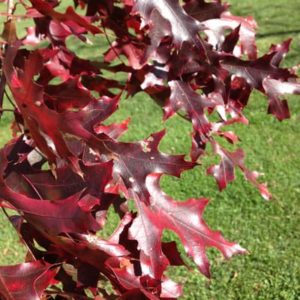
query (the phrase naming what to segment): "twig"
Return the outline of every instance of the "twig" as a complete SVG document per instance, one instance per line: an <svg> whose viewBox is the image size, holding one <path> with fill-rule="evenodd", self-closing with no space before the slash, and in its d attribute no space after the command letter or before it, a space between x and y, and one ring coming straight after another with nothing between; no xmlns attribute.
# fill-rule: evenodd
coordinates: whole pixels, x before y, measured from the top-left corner
<svg viewBox="0 0 300 300"><path fill-rule="evenodd" d="M11 20L12 19L12 15L14 8L14 1L12 0L7 0L7 20Z"/></svg>
<svg viewBox="0 0 300 300"><path fill-rule="evenodd" d="M10 218L7 212L4 207L1 207L2 210L5 215L10 222Z"/></svg>
<svg viewBox="0 0 300 300"><path fill-rule="evenodd" d="M3 112L14 112L14 110L12 109L6 109L0 108L0 113Z"/></svg>
<svg viewBox="0 0 300 300"><path fill-rule="evenodd" d="M112 50L121 62L122 62L125 66L126 64L117 52L115 48L112 44L110 40L106 31L106 29L104 25L102 24L104 23L101 23L103 31L105 35L105 37L110 46Z"/></svg>
<svg viewBox="0 0 300 300"><path fill-rule="evenodd" d="M16 107L16 106L10 97L6 90L4 90L5 95L10 103L15 109Z"/></svg>

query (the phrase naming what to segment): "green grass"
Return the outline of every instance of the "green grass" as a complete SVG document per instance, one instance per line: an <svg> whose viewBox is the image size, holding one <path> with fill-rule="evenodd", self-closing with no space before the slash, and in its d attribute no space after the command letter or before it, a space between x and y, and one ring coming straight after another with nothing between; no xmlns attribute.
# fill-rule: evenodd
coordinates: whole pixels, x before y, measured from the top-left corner
<svg viewBox="0 0 300 300"><path fill-rule="evenodd" d="M217 191L213 178L204 176L208 160L203 161L203 166L186 173L179 179L164 177L162 181L164 190L176 199L205 196L212 200L205 213L205 219L212 228L221 230L227 239L237 241L251 253L249 255L236 257L229 261L224 261L216 251L209 250L212 267L212 279L209 281L199 274L194 265L190 264L192 269L174 268L169 272L174 279L185 284L184 299L248 299L284 299L288 300L299 299L300 291L300 224L299 200L300 196L300 157L298 153L300 149L300 98L290 96L291 119L281 122L276 121L272 116L266 114L267 102L260 94L254 93L245 112L250 121L250 126L234 126L242 140L240 144L247 153L247 166L265 174L262 180L267 182L273 196L273 201L269 202L264 201L253 187L245 181L239 172L237 180L221 193ZM294 37L291 54L287 57L286 65L300 64L300 22L299 18L300 0L292 0L288 2L281 0L242 1L231 0L233 13L243 15L253 15L259 24L259 50L266 51L270 44L279 42L289 37ZM144 138L154 131L167 127L168 133L161 145L161 150L171 153L188 153L190 145L189 133L190 125L179 117L172 118L164 124L161 120L162 115L161 110L154 102L143 94L138 94L132 99L122 101L120 109L111 120L120 120L131 116L132 120L128 133L124 136L124 140L135 140ZM0 264L10 264L22 261L24 253L15 232L6 221L4 216L0 214L1 233L0 238ZM9 118L5 114L1 121L0 139L4 143L9 137ZM95 56L99 48L88 49L81 44L80 51L86 56ZM165 238L170 238L170 234L166 233Z"/></svg>

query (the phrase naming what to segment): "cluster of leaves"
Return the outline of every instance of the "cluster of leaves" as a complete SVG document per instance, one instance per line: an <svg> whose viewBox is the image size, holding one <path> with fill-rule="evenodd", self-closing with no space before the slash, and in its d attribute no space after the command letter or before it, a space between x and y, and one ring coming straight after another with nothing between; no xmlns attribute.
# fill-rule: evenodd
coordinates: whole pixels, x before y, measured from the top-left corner
<svg viewBox="0 0 300 300"><path fill-rule="evenodd" d="M256 22L250 17L244 18L230 15L227 5L218 0L207 2L203 0L135 0L74 0L74 6L61 13L58 0L19 0L17 4L23 6L26 12L22 17L34 20L35 27L29 28L27 36L17 37L14 30L16 17L9 15L3 33L6 41L2 43L0 95L2 100L7 88L11 92L15 118L12 127L15 137L0 152L0 203L3 209L9 208L16 211L17 215L9 217L28 251L26 262L15 266L0 267L0 294L6 299L113 299L176 299L182 294L182 287L167 277L165 273L168 266L185 265L174 242L162 242L163 230L171 230L180 238L185 250L205 276L210 276L206 247L215 247L227 258L246 251L240 246L224 239L220 232L212 231L201 217L209 200L203 198L177 201L164 193L160 187L161 175L179 176L182 172L198 166L209 145L220 160L219 164L210 167L206 173L215 177L220 190L234 180L236 167L243 172L247 180L257 187L264 198L269 199L270 195L265 185L258 182L258 174L245 167L243 149L229 151L221 140L234 144L240 139L226 127L235 123L249 123L242 113L254 88L267 96L269 112L280 121L289 117L288 105L283 94L300 94L300 87L294 70L280 67L280 63L289 49L290 39L278 45L272 45L268 53L258 59L255 41ZM110 124L105 120L117 110L123 95L131 97L140 92L148 95L161 105L166 119L177 113L192 123L192 145L188 161L184 156L163 153L157 148L166 131L157 132L139 142L123 142L118 139L127 129L128 121ZM73 37L89 44L89 35L101 35L109 41L103 62L82 59L68 48L68 40ZM108 208L113 208L121 220L110 238L104 239L101 231L106 226ZM127 75L126 83L116 80L109 74ZM110 281L114 292L107 292L105 281ZM127 204L133 200L134 208Z"/></svg>

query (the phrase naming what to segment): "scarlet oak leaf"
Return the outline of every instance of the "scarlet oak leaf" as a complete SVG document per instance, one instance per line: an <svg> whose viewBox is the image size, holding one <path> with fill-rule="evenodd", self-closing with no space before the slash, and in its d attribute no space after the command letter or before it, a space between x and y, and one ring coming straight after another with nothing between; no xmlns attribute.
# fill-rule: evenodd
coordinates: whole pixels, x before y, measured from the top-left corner
<svg viewBox="0 0 300 300"><path fill-rule="evenodd" d="M40 12L41 14L52 18L52 20L63 23L69 24L70 21L84 28L94 34L100 33L101 31L99 28L91 24L87 19L87 18L81 16L77 14L71 6L67 8L66 12L62 13L55 11L51 5L45 1L41 0L31 0L29 1L33 4L33 8Z"/></svg>
<svg viewBox="0 0 300 300"><path fill-rule="evenodd" d="M270 53L274 53L276 54L272 57L271 64L275 66L279 66L283 59L289 51L292 40L293 39L289 39L285 41L284 41L281 43L274 45L271 46L269 51Z"/></svg>
<svg viewBox="0 0 300 300"><path fill-rule="evenodd" d="M130 119L126 119L128 120L125 120L121 123L114 123L110 125L103 125L99 124L98 126L97 123L94 127L94 129L95 133L99 134L103 133L113 139L118 139L123 133L127 131L129 122L130 122Z"/></svg>
<svg viewBox="0 0 300 300"><path fill-rule="evenodd" d="M212 108L217 104L204 95L200 95L193 90L187 83L180 81L174 81L176 80L168 82L171 89L171 94L169 100L165 106L164 109L165 112L164 117L166 119L173 115L173 114L179 110L184 110L192 122L194 130L202 136L207 136L211 128L211 124L205 114L205 109Z"/></svg>
<svg viewBox="0 0 300 300"><path fill-rule="evenodd" d="M142 60L144 53L144 52L138 44L134 43L129 43L125 41L118 40L112 45L110 49L106 52L104 57L106 62L110 62L117 58L119 58L121 54L124 54L127 58L129 62L130 67L134 69L138 69L142 68L143 64Z"/></svg>
<svg viewBox="0 0 300 300"><path fill-rule="evenodd" d="M56 85L48 85L45 89L46 96L44 101L50 102L49 105L55 108L58 112L62 112L67 110L78 109L82 108L90 103L93 99L90 92L82 85L78 78L73 78L75 79L70 79L60 84Z"/></svg>
<svg viewBox="0 0 300 300"><path fill-rule="evenodd" d="M253 17L245 17L235 16L229 13L225 13L223 14L222 15L222 20L226 21L225 22L225 23L230 24L231 29L237 28L239 25L240 27L239 33L240 37L240 46L241 50L240 50L242 54L247 54L248 58L252 60L257 58L257 49L255 37L257 25Z"/></svg>
<svg viewBox="0 0 300 300"><path fill-rule="evenodd" d="M138 241L139 249L141 250L140 257L143 274L148 274L154 278L160 278L165 270L169 264L167 259L162 250L162 244L161 240L162 236L162 231L160 227L156 225L160 221L157 215L143 203L140 203L139 199L136 197L135 202L138 209L138 217L134 221L129 231L129 238Z"/></svg>
<svg viewBox="0 0 300 300"><path fill-rule="evenodd" d="M35 225L36 228L41 231L50 232L54 234L76 232L81 233L85 233L89 231L96 232L100 227L92 215L90 211L86 211L80 207L79 202L84 190L78 191L66 198L58 200L52 200L42 199L38 200L15 191L7 185L5 179L1 177L0 182L0 198L11 204L16 210L21 211L26 220ZM106 184L111 179L112 162L105 163L95 164L88 166L84 166L85 174L85 181L90 183L87 186L86 190L93 195L101 196L101 191L103 192ZM10 149L8 145L5 149L1 151L1 165L4 169L7 164L7 158ZM39 195L37 188L31 183L31 186L35 192ZM96 177L91 178L91 173L99 175ZM57 187L55 181L53 185L55 189ZM98 170L94 169L98 166ZM60 188L65 187L61 185Z"/></svg>
<svg viewBox="0 0 300 300"><path fill-rule="evenodd" d="M300 83L294 82L281 82L283 81L267 78L263 82L263 87L269 99L269 103L268 112L274 115L277 119L281 121L290 117L290 114L288 106L287 100L280 100L280 96L287 94L300 94Z"/></svg>
<svg viewBox="0 0 300 300"><path fill-rule="evenodd" d="M19 174L13 171L6 179L6 184L12 189L33 198L40 199L41 196L44 199L59 200L67 198L74 194L75 194L86 188L86 184L82 178L73 172L72 172L70 168L62 168L64 167L56 169L56 179L50 171L44 171L38 172L31 174Z"/></svg>
<svg viewBox="0 0 300 300"><path fill-rule="evenodd" d="M276 66L272 64L273 57L277 56L275 51L273 53L265 55L257 60L250 61L246 61L236 58L232 56L224 56L220 62L222 67L230 73L239 77L243 77L252 88L255 88L261 91L262 89L262 83L265 78L269 77L275 79L279 79L286 80L293 76L288 69L283 69Z"/></svg>
<svg viewBox="0 0 300 300"><path fill-rule="evenodd" d="M208 202L206 199L190 199L184 202L176 201L162 192L159 186L160 174L152 174L147 177L146 184L151 196L150 207L143 204L138 206L138 217L134 222L130 230L131 237L138 240L141 251L141 257L142 265L146 270L147 266L151 275L155 275L155 270L162 271L168 263L165 256L162 255L161 244L156 241L161 240L161 235L164 229L168 229L174 231L180 238L185 248L185 251L191 256L201 272L208 277L210 276L209 265L208 259L205 252L207 247L214 247L221 251L224 256L228 258L235 254L241 253L245 253L245 250L237 244L226 241L219 232L210 230L202 218L203 211ZM148 224L152 224L151 228Z"/></svg>
<svg viewBox="0 0 300 300"><path fill-rule="evenodd" d="M256 187L257 187L263 197L267 200L271 199L271 195L266 186L263 184L258 183L257 178L260 175L256 172L251 171L245 167L244 162L244 153L242 149L239 149L234 152L230 152L224 149L218 144L215 142L212 143L215 153L221 157L221 161L219 165L214 165L208 168L207 173L215 178L220 190L225 189L228 183L232 182L235 178L235 168L238 167L244 174L245 178L249 181Z"/></svg>
<svg viewBox="0 0 300 300"><path fill-rule="evenodd" d="M130 196L133 193L137 195L142 202L148 203L149 199L149 193L145 185L147 174L154 173L166 174L180 177L179 176L184 171L192 168L197 164L183 160L185 155L168 155L159 151L158 146L165 133L164 129L163 131L153 134L146 140L136 143L106 143L113 154L114 158L114 176L116 180L122 180L121 187L124 192L129 191Z"/></svg>
<svg viewBox="0 0 300 300"><path fill-rule="evenodd" d="M105 272L103 269L105 261L111 257L125 257L130 254L123 246L117 243L112 242L104 240L95 235L91 234L79 234L74 232L73 237L59 237L48 236L49 240L53 242L58 252L62 249L65 251L65 256L67 253L71 254L82 262L87 263L92 266L100 270Z"/></svg>
<svg viewBox="0 0 300 300"><path fill-rule="evenodd" d="M98 224L91 214L90 212L86 212L80 208L78 203L80 199L80 194L73 195L65 199L56 201L42 200L38 200L23 196L10 190L11 189L0 188L0 197L8 202L16 209L23 212L25 218L41 230L55 234L73 232L77 232L84 233L90 231L96 232L99 228Z"/></svg>
<svg viewBox="0 0 300 300"><path fill-rule="evenodd" d="M221 14L227 9L228 5L228 4L224 3L223 5L220 1L212 2L205 2L205 0L184 0L185 3L184 8L187 13L199 21L204 21L209 19L213 19L220 18Z"/></svg>
<svg viewBox="0 0 300 300"><path fill-rule="evenodd" d="M149 36L151 40L151 44L148 48L146 53L145 54L141 63L145 63L149 58L153 56L155 60L160 61L165 61L164 57L161 57L159 49L160 44L164 37L171 35L171 27L169 22L161 16L161 15L157 10L153 10L152 14L151 12L152 27L149 33Z"/></svg>
<svg viewBox="0 0 300 300"><path fill-rule="evenodd" d="M115 276L122 288L126 290L125 296L129 298L126 299L142 299L146 296L149 300L165 299L176 299L182 295L182 287L171 280L164 277L162 278L161 282L154 279L148 275L142 276L136 276L135 273L134 266L129 262L124 262L124 260L116 259L109 259L106 263L108 267L112 270Z"/></svg>
<svg viewBox="0 0 300 300"><path fill-rule="evenodd" d="M2 299L11 300L40 300L43 295L44 291L52 282L56 273L55 269L51 269L51 265L44 263L41 261L35 261L12 266L0 267L0 295Z"/></svg>
<svg viewBox="0 0 300 300"><path fill-rule="evenodd" d="M198 35L198 31L203 28L200 23L188 15L184 10L179 4L178 0L163 0L159 1L151 0L137 0L134 7L134 11L140 14L143 19L144 19L145 23L151 25L154 10L156 11L165 19L170 23L171 27L171 32L174 44L180 48L183 42L188 42L201 48L203 47L202 41Z"/></svg>
<svg viewBox="0 0 300 300"><path fill-rule="evenodd" d="M94 146L98 141L94 133L93 126L106 118L117 109L120 96L116 96L112 99L106 96L98 100L92 97L88 91L83 86L76 84L76 88L82 89L81 95L84 95L85 105L80 111L67 111L60 113L55 110L49 108L46 104L43 86L33 81L33 77L40 72L42 65L42 58L38 52L32 52L26 61L23 72L20 71L13 67L13 60L17 54L17 47L11 47L8 52L4 66L4 70L10 88L18 106L23 115L26 124L38 147L48 158L51 164L55 162L57 156L69 160L75 170L79 173L78 160L71 152L66 141L65 134L70 134L89 142ZM65 98L73 94L71 90L55 94L53 101L59 103L57 105L59 109L66 109L66 107L81 107L75 97L70 101ZM70 88L75 81L72 81L61 85ZM51 94L47 96L49 102L51 98ZM51 92L51 87L47 89Z"/></svg>
<svg viewBox="0 0 300 300"><path fill-rule="evenodd" d="M300 94L300 83L294 82L293 81L289 82L284 82L282 81L269 78L266 78L263 82L263 86L267 94L271 97L276 97L287 94L293 94L297 95Z"/></svg>

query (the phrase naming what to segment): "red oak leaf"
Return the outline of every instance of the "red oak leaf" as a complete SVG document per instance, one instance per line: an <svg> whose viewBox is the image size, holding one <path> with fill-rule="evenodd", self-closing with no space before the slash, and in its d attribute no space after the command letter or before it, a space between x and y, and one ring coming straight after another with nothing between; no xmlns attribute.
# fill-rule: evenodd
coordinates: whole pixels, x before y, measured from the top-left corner
<svg viewBox="0 0 300 300"><path fill-rule="evenodd" d="M256 172L251 171L245 167L244 162L244 153L242 149L239 149L234 152L230 152L224 149L218 144L214 141L213 145L215 153L221 157L221 163L218 165L214 165L208 168L207 173L210 175L214 176L218 184L220 190L226 189L227 184L231 182L235 179L235 168L238 167L244 174L245 178L249 181L256 187L257 187L263 197L268 200L272 197L267 188L266 185L258 183L257 178L260 175Z"/></svg>
<svg viewBox="0 0 300 300"><path fill-rule="evenodd" d="M51 17L54 21L59 22L62 24L64 24L69 27L71 32L74 23L83 28L84 28L94 34L101 33L101 30L97 27L91 24L88 20L88 19L77 14L71 6L67 8L66 12L62 13L55 11L51 5L45 1L41 0L31 0L29 1L33 4L33 8L37 10L40 13L45 16ZM71 20L71 23L67 23L70 22Z"/></svg>
<svg viewBox="0 0 300 300"><path fill-rule="evenodd" d="M269 103L268 112L274 115L277 119L281 121L290 117L290 114L288 106L287 100L280 100L280 96L287 94L300 94L300 83L292 82L281 82L283 81L267 78L263 82L263 87L265 92L269 99Z"/></svg>
<svg viewBox="0 0 300 300"><path fill-rule="evenodd" d="M226 3L222 4L221 1L210 2L206 2L203 0L184 0L185 3L184 8L189 15L190 15L199 21L204 21L209 19L213 19L220 18L221 14L225 11L227 10L228 6Z"/></svg>
<svg viewBox="0 0 300 300"><path fill-rule="evenodd" d="M175 201L160 190L159 184L160 174L152 174L147 177L146 184L151 196L150 207L142 203L137 204L138 212L138 216L134 221L130 229L130 237L138 241L141 252L142 267L145 275L145 273L155 277L160 276L168 264L168 261L163 254L160 241L163 230L168 229L174 231L180 238L184 246L186 251L193 259L203 274L209 277L210 275L208 259L205 252L207 247L214 247L221 251L224 256L228 258L235 254L241 253L245 253L245 250L235 243L231 243L225 240L219 232L211 231L201 217L208 202L206 199L190 199L184 202Z"/></svg>
<svg viewBox="0 0 300 300"><path fill-rule="evenodd" d="M152 22L153 12L157 11L160 15L170 23L171 27L171 32L174 44L180 48L183 42L188 42L199 47L200 49L203 48L203 43L198 35L199 30L202 29L201 24L186 13L177 0L162 0L158 2L151 0L138 0L135 2L134 11L140 14L144 20L147 25L148 23L151 27Z"/></svg>
<svg viewBox="0 0 300 300"><path fill-rule="evenodd" d="M168 102L164 108L165 113L164 118L167 119L179 110L184 110L192 122L194 130L201 135L207 135L211 129L211 125L208 119L205 114L205 109L212 108L216 107L216 103L204 95L200 95L193 90L189 85L184 82L180 81L170 81L169 85L171 89L171 94Z"/></svg>
<svg viewBox="0 0 300 300"><path fill-rule="evenodd" d="M26 299L39 300L43 295L44 291L53 281L56 271L55 269L51 268L51 265L44 263L40 261L34 261L12 266L0 267L0 294L4 299L11 300L28 300Z"/></svg>
<svg viewBox="0 0 300 300"><path fill-rule="evenodd" d="M196 164L184 160L184 155L168 155L159 151L158 146L166 131L162 131L151 135L147 140L135 143L125 143L121 142L113 143L106 143L107 146L113 154L114 158L114 176L117 181L121 180L120 185L121 189L125 192L129 192L128 197L134 193L139 197L140 201L147 203L149 202L149 192L145 185L147 174L154 173L166 174L180 177L179 176L184 171L193 168Z"/></svg>

